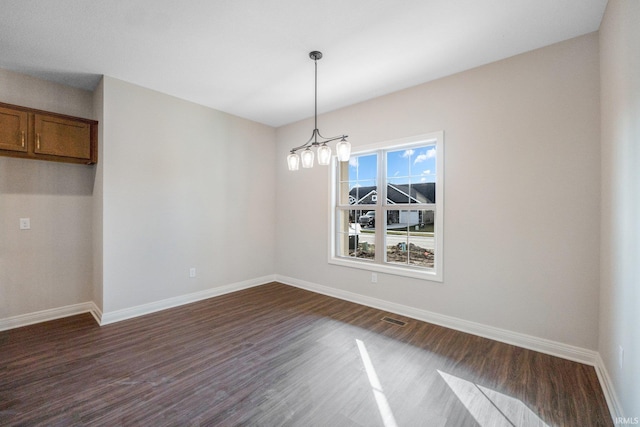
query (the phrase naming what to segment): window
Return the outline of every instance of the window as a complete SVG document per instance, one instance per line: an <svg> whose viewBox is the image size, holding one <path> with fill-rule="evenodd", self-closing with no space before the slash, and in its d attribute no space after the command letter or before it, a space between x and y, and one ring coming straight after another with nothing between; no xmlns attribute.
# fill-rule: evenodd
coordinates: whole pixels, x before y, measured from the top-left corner
<svg viewBox="0 0 640 427"><path fill-rule="evenodd" d="M338 162L334 160L332 179L332 210L330 263L376 271L438 281L442 279L443 217L443 132L438 132L366 147L352 154L349 162Z"/></svg>

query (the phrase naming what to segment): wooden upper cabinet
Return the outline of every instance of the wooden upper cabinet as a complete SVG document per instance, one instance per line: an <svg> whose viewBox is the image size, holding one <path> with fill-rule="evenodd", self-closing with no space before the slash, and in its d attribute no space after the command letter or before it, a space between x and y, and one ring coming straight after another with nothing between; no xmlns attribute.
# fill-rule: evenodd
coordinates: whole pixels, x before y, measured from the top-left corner
<svg viewBox="0 0 640 427"><path fill-rule="evenodd" d="M28 114L26 112L0 107L0 149L27 153Z"/></svg>
<svg viewBox="0 0 640 427"><path fill-rule="evenodd" d="M25 158L63 162L93 164L97 162L97 121L58 114L7 104L0 103L0 155Z"/></svg>
<svg viewBox="0 0 640 427"><path fill-rule="evenodd" d="M35 146L34 153L40 154L69 157L87 160L91 160L90 131L90 126L88 123L51 116L35 114Z"/></svg>

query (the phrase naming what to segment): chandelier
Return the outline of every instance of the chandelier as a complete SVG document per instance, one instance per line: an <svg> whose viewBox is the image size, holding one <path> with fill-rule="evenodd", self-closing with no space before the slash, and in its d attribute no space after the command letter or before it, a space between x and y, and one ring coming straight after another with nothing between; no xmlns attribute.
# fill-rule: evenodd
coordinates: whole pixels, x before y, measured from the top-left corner
<svg viewBox="0 0 640 427"><path fill-rule="evenodd" d="M326 138L320 134L317 123L317 61L322 58L322 53L318 51L313 51L309 53L309 57L314 60L315 70L315 96L314 129L310 138L305 144L291 149L290 153L287 157L287 161L289 170L294 171L298 170L301 163L303 168L313 168L314 159L315 155L311 148L317 148L318 164L323 165L329 165L331 158L331 148L326 144L333 141L340 140L336 145L336 152L339 161L343 162L349 160L351 148L350 144L346 139L349 135L342 135L334 137ZM300 154L296 153L301 150Z"/></svg>

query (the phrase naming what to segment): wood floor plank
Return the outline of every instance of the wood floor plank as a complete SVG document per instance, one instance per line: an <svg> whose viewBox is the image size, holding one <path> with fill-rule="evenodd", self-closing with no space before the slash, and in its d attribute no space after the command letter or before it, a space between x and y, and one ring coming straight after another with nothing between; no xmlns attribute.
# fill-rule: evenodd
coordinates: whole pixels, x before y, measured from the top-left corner
<svg viewBox="0 0 640 427"><path fill-rule="evenodd" d="M88 314L0 332L0 425L93 426L374 426L394 423L399 426L495 426L499 425L580 426L612 426L612 422L593 367L588 366L280 284L269 284L101 327ZM381 320L386 315L408 323L399 327Z"/></svg>

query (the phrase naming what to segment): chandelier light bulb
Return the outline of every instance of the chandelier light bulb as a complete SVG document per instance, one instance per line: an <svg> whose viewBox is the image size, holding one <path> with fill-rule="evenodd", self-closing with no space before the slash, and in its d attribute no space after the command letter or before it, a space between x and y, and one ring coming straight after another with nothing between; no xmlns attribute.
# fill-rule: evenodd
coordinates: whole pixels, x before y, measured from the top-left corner
<svg viewBox="0 0 640 427"><path fill-rule="evenodd" d="M313 167L314 159L314 152L309 149L311 148L306 148L300 155L302 163L302 167L305 168L311 168Z"/></svg>
<svg viewBox="0 0 640 427"><path fill-rule="evenodd" d="M331 148L325 143L320 146L319 146L317 150L318 162L319 165L329 165L331 158Z"/></svg>
<svg viewBox="0 0 640 427"><path fill-rule="evenodd" d="M349 161L351 149L351 146L349 142L343 137L341 141L337 143L336 148L336 149L338 160L342 162Z"/></svg>
<svg viewBox="0 0 640 427"><path fill-rule="evenodd" d="M287 156L288 169L291 171L295 171L299 170L300 162L300 157L297 153L292 153Z"/></svg>

